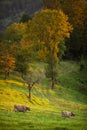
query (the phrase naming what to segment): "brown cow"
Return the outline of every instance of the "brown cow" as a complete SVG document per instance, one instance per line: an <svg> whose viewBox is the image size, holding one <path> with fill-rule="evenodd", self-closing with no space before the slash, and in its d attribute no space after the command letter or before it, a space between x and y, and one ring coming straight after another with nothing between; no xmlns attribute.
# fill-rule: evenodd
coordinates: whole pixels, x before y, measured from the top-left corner
<svg viewBox="0 0 87 130"><path fill-rule="evenodd" d="M14 105L14 111L17 112L26 112L28 109L30 112L30 108L26 106L22 105Z"/></svg>
<svg viewBox="0 0 87 130"><path fill-rule="evenodd" d="M62 111L62 117L69 117L74 116L76 115L72 112L66 111Z"/></svg>

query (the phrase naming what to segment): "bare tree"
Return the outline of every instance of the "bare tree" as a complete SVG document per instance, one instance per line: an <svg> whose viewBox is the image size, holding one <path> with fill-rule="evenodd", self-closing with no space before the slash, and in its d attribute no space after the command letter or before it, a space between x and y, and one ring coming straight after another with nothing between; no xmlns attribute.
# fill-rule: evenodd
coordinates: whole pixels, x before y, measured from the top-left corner
<svg viewBox="0 0 87 130"><path fill-rule="evenodd" d="M27 81L29 93L28 97L31 101L31 91L35 84L39 82L39 79L37 79L34 81L33 81L30 79L28 79L28 83Z"/></svg>
<svg viewBox="0 0 87 130"><path fill-rule="evenodd" d="M27 83L28 89L29 95L28 93L28 97L31 101L31 93L32 89L34 86L34 85L39 83L40 81L40 77L36 75L35 76L35 72L33 73L34 72L29 72L29 75L25 76L23 76L24 81Z"/></svg>

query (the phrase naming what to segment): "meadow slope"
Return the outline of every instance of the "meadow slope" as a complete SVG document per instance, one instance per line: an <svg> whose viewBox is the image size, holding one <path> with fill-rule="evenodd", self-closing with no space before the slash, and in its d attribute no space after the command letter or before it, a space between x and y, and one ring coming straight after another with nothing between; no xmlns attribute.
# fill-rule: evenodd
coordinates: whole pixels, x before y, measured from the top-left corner
<svg viewBox="0 0 87 130"><path fill-rule="evenodd" d="M85 71L79 71L79 66L77 63L70 61L72 62L60 62L58 72L58 81L55 86L55 89L53 90L50 89L50 86L45 76L44 75L44 67L43 63L32 64L31 66L33 70L37 70L37 75L39 70L40 71L42 75L43 79L42 83L38 84L36 84L32 90L32 100L30 101L27 96L28 96L28 91L27 86L22 79L18 74L11 74L8 80L3 80L3 76L1 73L0 82L0 130L87 130L87 94L86 96L87 88L87 82L86 78L87 72ZM14 104L21 104L29 106L31 109L31 111L27 111L26 113L20 113L14 112ZM67 110L72 111L75 113L75 117L67 118L61 117L61 111L63 110Z"/></svg>

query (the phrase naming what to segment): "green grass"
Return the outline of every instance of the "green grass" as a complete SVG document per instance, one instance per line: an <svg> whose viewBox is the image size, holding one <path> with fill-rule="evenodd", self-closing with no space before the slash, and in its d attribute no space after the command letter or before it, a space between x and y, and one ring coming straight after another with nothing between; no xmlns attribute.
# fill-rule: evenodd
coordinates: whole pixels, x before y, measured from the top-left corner
<svg viewBox="0 0 87 130"><path fill-rule="evenodd" d="M74 62L61 62L58 67L59 67L58 84L55 85L55 89L53 90L50 89L46 79L45 78L41 85L35 85L33 89L32 90L32 99L30 102L28 98L27 99L28 92L26 84L24 84L23 80L17 74L15 75L11 74L8 80L3 80L3 75L1 76L0 83L0 130L87 130L87 99L86 92L87 88L86 75L86 71L84 74L84 71L80 72L78 64ZM29 106L31 109L31 111L27 111L26 113L20 113L14 112L14 104L21 104ZM66 118L61 117L61 111L63 110L67 110L75 112L76 117ZM41 72L43 78L45 77L44 74L44 67L43 62L39 64L31 65L33 69L36 69L38 75L38 72ZM84 87L81 92L80 84L81 85L82 85L81 81L85 82L84 83Z"/></svg>
<svg viewBox="0 0 87 130"><path fill-rule="evenodd" d="M76 117L70 118L62 118L60 114L60 112L50 111L44 110L32 109L32 111L24 113L16 113L12 111L13 112L0 111L0 116L1 114L0 118L1 122L0 123L1 130L18 130L16 129L22 130L20 129L26 130L30 129L31 130L33 129L38 130L46 130L50 129L55 130L55 129L64 130L62 129L66 130L71 129L78 130L76 129L82 130L84 129L85 130L87 129L86 125L87 121L85 116L86 112L81 113L78 111L79 112L77 116L76 114Z"/></svg>
<svg viewBox="0 0 87 130"><path fill-rule="evenodd" d="M58 79L59 83L63 86L68 88L77 90L84 94L87 94L87 93L85 93L87 90L87 70L79 71L79 67L78 63L72 62L73 61L66 63L68 62L61 62L59 65L59 70L58 74L59 72Z"/></svg>

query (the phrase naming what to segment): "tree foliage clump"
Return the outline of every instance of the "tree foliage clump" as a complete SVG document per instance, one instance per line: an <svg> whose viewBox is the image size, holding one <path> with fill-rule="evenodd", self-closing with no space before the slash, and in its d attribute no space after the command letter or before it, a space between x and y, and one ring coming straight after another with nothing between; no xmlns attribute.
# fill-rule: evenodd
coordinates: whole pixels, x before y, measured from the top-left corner
<svg viewBox="0 0 87 130"><path fill-rule="evenodd" d="M27 74L29 67L29 63L30 63L32 59L33 49L32 43L31 43L27 41L22 40L20 41L15 54L16 64L15 62L16 66L15 70L21 73L22 79L23 77L23 76Z"/></svg>
<svg viewBox="0 0 87 130"><path fill-rule="evenodd" d="M27 37L33 41L34 42L38 43L38 51L39 57L40 55L42 59L43 57L41 56L46 55L46 60L48 57L53 58L55 62L58 62L58 58L57 54L59 53L59 49L58 47L61 42L67 37L68 39L70 36L70 32L71 32L73 28L72 27L69 23L68 21L68 17L60 10L61 11L54 10L50 10L46 9L48 10L43 10L35 15L35 16L30 22L29 20L28 26L29 31L27 33Z"/></svg>
<svg viewBox="0 0 87 130"><path fill-rule="evenodd" d="M10 72L15 69L15 58L13 54L11 49L13 49L13 46L9 46L9 45L3 42L1 42L0 45L0 69L5 75L5 79L8 77Z"/></svg>
<svg viewBox="0 0 87 130"><path fill-rule="evenodd" d="M22 39L24 34L25 34L26 27L26 23L14 23L10 25L6 30L3 36L4 41L6 41L6 42L11 44L18 43L19 43L21 39Z"/></svg>

